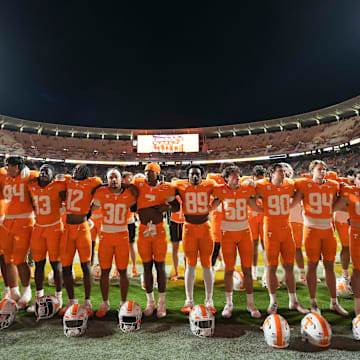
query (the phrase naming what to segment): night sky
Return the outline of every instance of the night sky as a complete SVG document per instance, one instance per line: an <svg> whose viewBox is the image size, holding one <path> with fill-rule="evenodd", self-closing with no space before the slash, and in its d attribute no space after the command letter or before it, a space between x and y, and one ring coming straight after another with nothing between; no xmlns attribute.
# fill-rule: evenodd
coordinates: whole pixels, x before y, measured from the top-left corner
<svg viewBox="0 0 360 360"><path fill-rule="evenodd" d="M27 1L2 2L0 17L0 114L31 120L85 126L128 128L167 128L212 126L264 120L313 110L338 103L360 94L360 1L341 0L307 1L240 1L232 2L172 1L98 1L93 3L80 1Z"/></svg>

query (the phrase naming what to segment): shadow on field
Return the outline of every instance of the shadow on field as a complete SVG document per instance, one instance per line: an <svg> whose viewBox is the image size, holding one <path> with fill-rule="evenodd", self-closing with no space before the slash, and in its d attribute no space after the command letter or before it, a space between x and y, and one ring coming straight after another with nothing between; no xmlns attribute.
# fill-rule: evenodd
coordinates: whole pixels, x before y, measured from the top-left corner
<svg viewBox="0 0 360 360"><path fill-rule="evenodd" d="M214 337L219 338L237 338L243 336L248 331L260 331L259 327L247 325L233 324L220 324L216 326Z"/></svg>
<svg viewBox="0 0 360 360"><path fill-rule="evenodd" d="M333 336L331 340L331 345L327 348L322 348L314 346L307 342L301 341L301 337L297 337L294 344L291 344L289 349L294 351L311 353L327 351L329 349L333 349L347 351L360 351L360 343L354 339L342 336Z"/></svg>
<svg viewBox="0 0 360 360"><path fill-rule="evenodd" d="M86 332L86 337L91 338L101 338L109 336L112 336L116 331L116 323L108 321L104 321L100 320L96 321L90 321L92 320L88 321L88 326Z"/></svg>

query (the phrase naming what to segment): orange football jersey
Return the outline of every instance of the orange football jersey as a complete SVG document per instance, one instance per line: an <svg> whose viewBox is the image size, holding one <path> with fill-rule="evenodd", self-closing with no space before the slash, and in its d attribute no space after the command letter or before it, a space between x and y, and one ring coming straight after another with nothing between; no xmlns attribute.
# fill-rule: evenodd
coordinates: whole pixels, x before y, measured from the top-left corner
<svg viewBox="0 0 360 360"><path fill-rule="evenodd" d="M66 176L65 180L66 188L66 212L69 214L86 214L89 212L91 203L93 197L92 192L94 188L102 183L101 179L97 177L90 177L80 181L75 180L70 177Z"/></svg>
<svg viewBox="0 0 360 360"><path fill-rule="evenodd" d="M247 222L247 203L248 199L256 194L255 187L252 185L240 185L237 190L233 190L229 189L226 185L216 186L213 192L213 196L218 198L222 201L223 205L222 216L222 229L225 230L229 227L229 229L234 225L228 223L237 223L245 221ZM245 223L246 228L249 226ZM238 230L243 230L241 229L235 229Z"/></svg>
<svg viewBox="0 0 360 360"><path fill-rule="evenodd" d="M188 180L179 180L175 182L175 186L178 191L183 202L183 211L184 215L205 215L209 213L210 209L210 197L216 185L216 182L212 180L203 180L199 185L195 186L190 184Z"/></svg>
<svg viewBox="0 0 360 360"><path fill-rule="evenodd" d="M160 183L158 186L150 186L144 178L134 178L133 184L138 188L139 192L137 199L137 209L147 208L166 203L167 200L171 201L175 196L175 189L173 185L169 183L165 182Z"/></svg>
<svg viewBox="0 0 360 360"><path fill-rule="evenodd" d="M226 183L223 177L218 173L211 173L207 174L206 180L213 180L215 181L217 185L225 185ZM221 222L222 210L222 205L220 204L211 214L212 223L214 220L215 222L215 218L219 219Z"/></svg>
<svg viewBox="0 0 360 360"><path fill-rule="evenodd" d="M5 202L4 195L2 191L0 191L0 218L5 216ZM4 168L0 168L0 183L2 182L2 178L5 178L7 173L7 172L6 168L2 167Z"/></svg>
<svg viewBox="0 0 360 360"><path fill-rule="evenodd" d="M19 174L16 178L10 176L4 175L1 176L1 181L2 191L5 201L5 215L13 215L28 214L33 212L33 208L27 186L30 180L31 180L39 176L37 171L31 171L29 176L23 179Z"/></svg>
<svg viewBox="0 0 360 360"><path fill-rule="evenodd" d="M131 205L136 202L136 198L132 194L128 188L120 194L116 194L111 192L108 186L97 189L94 195L94 205L101 206L101 210L103 215L102 222L102 226L123 226L127 225L128 215L128 211Z"/></svg>
<svg viewBox="0 0 360 360"><path fill-rule="evenodd" d="M304 215L309 217L316 218L332 218L333 214L333 204L339 191L340 186L336 181L332 180L327 180L321 185L315 183L312 179L306 178L295 179L295 184L296 190L300 190L304 195L303 201L304 211Z"/></svg>
<svg viewBox="0 0 360 360"><path fill-rule="evenodd" d="M295 188L294 182L288 179L284 179L282 184L278 186L273 185L268 179L264 178L256 182L256 193L261 195L264 211L264 221L266 221L270 218L276 219L276 222L289 222L290 206L290 199L293 195Z"/></svg>
<svg viewBox="0 0 360 360"><path fill-rule="evenodd" d="M53 181L43 188L38 185L38 182L33 183L28 185L28 189L30 192L33 203L35 210L35 215L36 223L40 225L46 225L53 224L60 221L60 210L62 206L62 201L59 195L60 191L65 191L66 189L65 183L62 181Z"/></svg>
<svg viewBox="0 0 360 360"><path fill-rule="evenodd" d="M343 188L342 186L340 193L340 197L345 197L349 200L349 204L347 207L348 212L350 217L350 222L360 224L360 189L355 186L344 186Z"/></svg>

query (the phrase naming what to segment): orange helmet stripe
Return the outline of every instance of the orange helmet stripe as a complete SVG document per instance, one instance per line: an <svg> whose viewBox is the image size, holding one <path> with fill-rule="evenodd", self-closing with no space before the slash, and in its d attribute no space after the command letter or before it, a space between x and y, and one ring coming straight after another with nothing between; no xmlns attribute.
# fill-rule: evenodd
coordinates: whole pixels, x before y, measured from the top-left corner
<svg viewBox="0 0 360 360"><path fill-rule="evenodd" d="M127 310L130 311L131 311L131 310L133 306L133 301L131 300L132 301L128 301L128 306Z"/></svg>
<svg viewBox="0 0 360 360"><path fill-rule="evenodd" d="M73 311L72 310L72 315L75 316L77 312L79 305L80 304L74 304Z"/></svg>
<svg viewBox="0 0 360 360"><path fill-rule="evenodd" d="M329 334L328 329L324 320L322 317L315 313L312 314L317 318L319 322L322 327L324 334L324 336L327 340L323 343L321 344L326 345L326 343L328 343L329 339L328 341Z"/></svg>
<svg viewBox="0 0 360 360"><path fill-rule="evenodd" d="M3 306L7 300L8 299L3 299L0 303L0 310L1 310Z"/></svg>
<svg viewBox="0 0 360 360"><path fill-rule="evenodd" d="M280 346L284 345L282 339L282 330L280 318L278 314L274 314L275 325L276 327L277 341L277 345Z"/></svg>

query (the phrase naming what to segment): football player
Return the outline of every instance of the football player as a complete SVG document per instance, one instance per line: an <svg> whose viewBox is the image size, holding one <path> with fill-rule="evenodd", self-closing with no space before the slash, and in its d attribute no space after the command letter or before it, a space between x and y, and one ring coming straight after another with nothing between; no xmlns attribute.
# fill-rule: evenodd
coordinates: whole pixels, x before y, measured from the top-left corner
<svg viewBox="0 0 360 360"><path fill-rule="evenodd" d="M193 294L196 267L199 253L202 267L205 286L205 304L214 314L216 310L213 303L213 274L211 268L211 258L213 251L214 243L211 228L209 221L210 199L216 184L213 180L201 180L204 174L204 170L201 166L192 164L187 169L188 180L178 180L175 184L177 191L181 198L183 203L183 211L185 219L183 238L183 247L187 264L185 272L185 281L186 301L181 311L187 315L194 305Z"/></svg>
<svg viewBox="0 0 360 360"><path fill-rule="evenodd" d="M252 274L253 280L257 280L257 269L258 257L259 237L263 251L264 268L266 272L266 255L264 243L263 224L264 213L259 213L255 211L249 207L248 210L248 216L253 245L253 251ZM251 178L255 181L259 180L264 178L266 172L265 168L261 165L256 165L253 169ZM258 204L262 205L261 204L261 200L258 200Z"/></svg>
<svg viewBox="0 0 360 360"><path fill-rule="evenodd" d="M30 247L32 256L35 262L35 272L36 300L44 295L43 285L44 279L44 271L47 252L53 270L56 289L56 296L60 303L60 309L62 305L62 286L63 282L62 275L62 270L60 260L60 241L63 229L63 225L60 216L60 210L62 206L61 192L65 191L65 181L54 181L54 168L49 164L43 164L40 168L39 177L29 183L28 187L35 213L35 225L31 236ZM35 311L35 302L26 310L30 312Z"/></svg>
<svg viewBox="0 0 360 360"><path fill-rule="evenodd" d="M357 171L353 174L355 175L354 186L341 186L340 196L334 205L335 210L348 210L350 217L350 253L353 265L353 271L351 279L351 284L354 294L355 302L354 306L356 316L360 314L360 248L359 244L360 236L360 171Z"/></svg>
<svg viewBox="0 0 360 360"><path fill-rule="evenodd" d="M221 229L222 217L222 204L220 203L217 208L212 211L210 217L210 221L212 229L214 240L214 248L212 256L211 263L212 268L216 271L224 271L224 266L223 259L221 251L221 241L222 233ZM220 173L208 173L206 179L209 180L213 180L219 185L223 185L226 183ZM219 257L220 264L218 267L214 268L218 257Z"/></svg>
<svg viewBox="0 0 360 360"><path fill-rule="evenodd" d="M247 214L247 205L251 206L256 211L263 211L258 207L254 198L255 194L255 182L246 180L240 185L240 169L236 166L228 166L223 171L222 176L227 185L221 185L216 187L213 192L214 201L211 208L216 208L222 201L222 219L221 226L222 236L221 243L225 264L225 275L224 280L225 284L226 304L222 314L223 317L227 318L231 317L233 306L233 273L235 269L237 250L239 251L242 271L244 275L244 282L246 291L247 303L247 308L253 318L258 318L262 316L254 304L253 293L253 284L251 270L253 251L252 243Z"/></svg>
<svg viewBox="0 0 360 360"><path fill-rule="evenodd" d="M113 257L115 257L116 267L120 276L121 301L120 308L126 301L127 294L129 283L127 272L127 268L129 260L129 233L127 225L127 216L130 206L135 205L136 199L129 189L124 189L121 185L122 176L118 169L112 168L107 173L107 177L108 185L99 188L95 191L92 209L101 209L103 217L98 254L101 271L100 285L103 301L95 315L100 318L105 316L110 307L109 298L109 276L112 265Z"/></svg>
<svg viewBox="0 0 360 360"><path fill-rule="evenodd" d="M102 214L100 209L98 209L91 212L91 216L88 221L90 229L92 246L91 253L91 266L95 265L94 264L95 250L96 244L96 240L100 234L101 228L102 218Z"/></svg>
<svg viewBox="0 0 360 360"><path fill-rule="evenodd" d="M160 176L161 169L157 163L148 163L145 168L145 178L135 177L133 183L137 188L139 193L137 200L137 210L140 220L137 239L138 251L142 260L144 269L144 277L147 296L147 305L144 311L144 315L148 316L152 315L155 309L155 301L153 291L153 275L152 270L154 262L157 274L159 297L157 309L157 317L160 318L166 316L166 307L165 298L166 284L165 259L167 251L167 243L166 232L163 220L163 213L169 210L178 211L180 207L175 197L175 189L172 184L161 181Z"/></svg>
<svg viewBox="0 0 360 360"><path fill-rule="evenodd" d="M66 192L62 192L62 197L66 203L66 222L61 241L60 249L64 283L68 295L69 301L65 307L58 312L63 316L68 308L78 301L75 299L74 292L72 270L73 261L76 251L78 251L79 256L83 273L83 279L85 292L84 307L87 309L89 317L94 316L90 299L92 279L91 278L91 236L87 218L91 205L94 192L102 183L101 179L97 177L90 177L90 169L84 164L75 165L72 176L65 176Z"/></svg>
<svg viewBox="0 0 360 360"><path fill-rule="evenodd" d="M180 241L182 241L183 230L184 220L184 216L182 210L182 201L179 195L176 195L176 198L180 205L180 208L178 212L171 212L169 228L170 232L170 239L172 246L172 257L174 269L173 275L169 279L174 281L178 280L179 274L178 266L179 262L178 255ZM173 178L171 183L174 183L179 179Z"/></svg>
<svg viewBox="0 0 360 360"><path fill-rule="evenodd" d="M289 220L290 206L290 200L293 195L295 187L293 181L285 178L283 166L279 163L274 163L269 168L269 179L264 179L257 181L256 186L257 197L262 199L264 211L264 231L267 266L266 278L270 297L270 303L267 310L268 314L273 314L277 313L277 308L276 289L277 285L276 272L280 254L285 275L285 281L288 289L289 297L289 309L294 309L302 313L310 312L302 306L297 299L296 294L296 286L294 272L295 243L292 234Z"/></svg>
<svg viewBox="0 0 360 360"><path fill-rule="evenodd" d="M2 190L6 205L5 212L5 219L1 227L0 246L4 251L6 266L6 273L11 293L11 298L17 302L18 309L26 307L29 303L32 296L30 284L30 268L26 261L26 259L30 246L30 239L33 226L33 210L30 196L27 190L27 184L34 178L38 176L38 172L33 171L25 173L27 169L24 158L20 156L12 156L7 159L7 175L2 174L1 179ZM18 285L18 273L22 284L22 294L20 298Z"/></svg>
<svg viewBox="0 0 360 360"><path fill-rule="evenodd" d="M135 245L136 224L135 223L135 213L134 213L129 210L128 212L128 216L127 220L129 236L130 250L130 256L132 264L132 277L137 277L138 275L136 263L137 261L137 255ZM131 172L125 171L124 171L122 175L122 179L123 183L127 184L131 183L133 179L133 175Z"/></svg>
<svg viewBox="0 0 360 360"><path fill-rule="evenodd" d="M311 299L311 312L321 313L316 300L317 274L317 268L320 257L322 255L326 281L331 298L330 309L345 317L349 314L338 303L336 293L336 279L334 269L334 264L337 247L337 242L332 223L333 213L334 211L333 206L339 191L339 185L336 181L330 180L325 180L327 169L326 164L320 160L313 160L308 167L312 178L301 178L295 180L296 192L293 201L292 207L302 200L304 208L304 239L305 247L308 263L306 279Z"/></svg>

